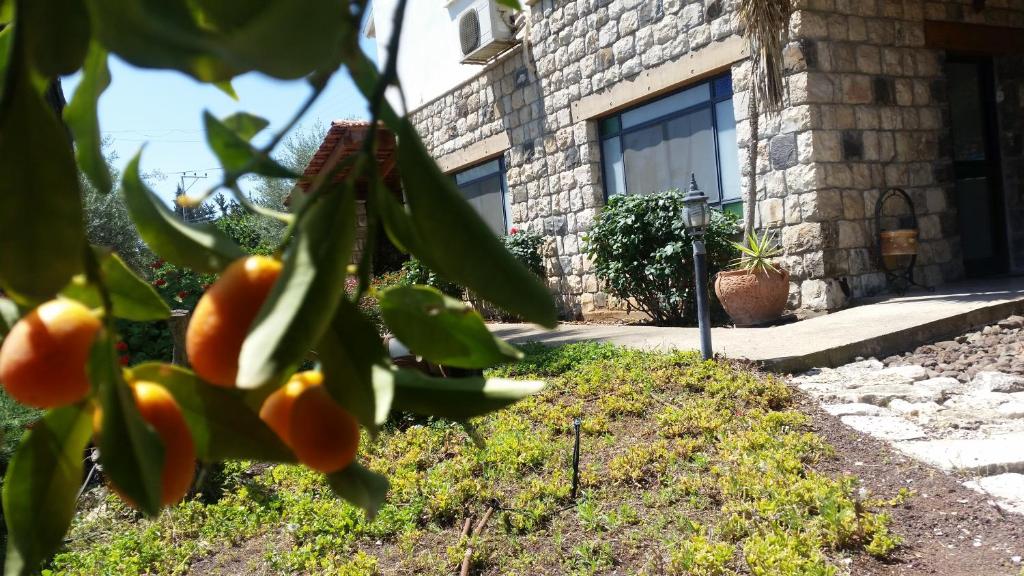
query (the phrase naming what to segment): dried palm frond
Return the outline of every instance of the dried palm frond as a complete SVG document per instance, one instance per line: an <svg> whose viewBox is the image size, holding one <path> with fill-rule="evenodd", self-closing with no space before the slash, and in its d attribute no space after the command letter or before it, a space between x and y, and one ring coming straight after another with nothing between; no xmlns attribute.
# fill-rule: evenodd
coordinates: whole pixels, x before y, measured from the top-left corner
<svg viewBox="0 0 1024 576"><path fill-rule="evenodd" d="M791 0L740 0L738 12L745 29L745 35L750 49L752 68L750 77L751 87L756 94L756 98L763 104L764 110L770 114L775 114L781 110L784 90L783 81L783 50L788 40L788 28L790 16L792 11Z"/></svg>

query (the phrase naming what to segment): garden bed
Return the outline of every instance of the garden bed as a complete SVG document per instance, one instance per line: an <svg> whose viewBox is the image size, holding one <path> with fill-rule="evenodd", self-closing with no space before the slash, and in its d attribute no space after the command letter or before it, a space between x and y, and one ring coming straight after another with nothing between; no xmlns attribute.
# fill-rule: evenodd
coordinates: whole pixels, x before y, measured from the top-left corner
<svg viewBox="0 0 1024 576"><path fill-rule="evenodd" d="M233 462L196 497L153 520L142 520L99 487L84 499L66 548L51 565L56 571L74 574L118 573L273 574L279 573L404 574L456 574L467 544L460 535L468 517L477 523L489 507L498 507L474 545L472 574L841 574L846 573L901 574L932 566L942 574L999 574L1012 568L1005 552L974 547L957 556L944 551L942 539L927 541L925 523L955 535L958 519L942 514L943 495L929 494L923 506L906 488L948 488L953 498L970 498L951 484L902 484L903 475L926 474L917 464L883 468L860 453L887 454L885 447L859 443L808 404L803 407L780 380L726 364L700 363L693 354L658 354L623 350L606 345L579 344L553 349L531 346L526 361L498 370L504 376L546 378L551 384L542 394L473 424L489 441L480 449L459 424L396 418L362 457L368 466L391 477L389 501L374 521L368 523L357 509L334 498L320 476L295 466L252 467ZM582 420L580 498L571 501L573 418ZM851 459L872 463L867 493L846 472L860 472ZM992 514L976 497L969 501L977 522ZM1003 521L1004 536L1019 535L1019 524ZM908 549L898 547L902 530L912 537ZM839 441L834 451L826 440Z"/></svg>

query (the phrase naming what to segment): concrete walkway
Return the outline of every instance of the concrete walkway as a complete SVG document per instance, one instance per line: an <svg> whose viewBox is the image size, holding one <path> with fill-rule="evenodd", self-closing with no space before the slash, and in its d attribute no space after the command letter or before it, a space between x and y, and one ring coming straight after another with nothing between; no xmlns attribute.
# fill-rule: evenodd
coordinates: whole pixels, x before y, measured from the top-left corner
<svg viewBox="0 0 1024 576"><path fill-rule="evenodd" d="M838 366L859 357L883 357L913 348L924 343L949 337L1024 311L1024 278L1000 278L946 284L934 292L916 291L905 296L877 299L834 313L784 325L764 328L713 328L712 339L715 352L727 357L755 361L771 371L793 373L816 367ZM497 335L515 342L538 341L553 344L587 341L611 342L619 345L645 349L698 349L699 337L697 328L604 325L563 324L551 332L528 324L495 324L490 327Z"/></svg>

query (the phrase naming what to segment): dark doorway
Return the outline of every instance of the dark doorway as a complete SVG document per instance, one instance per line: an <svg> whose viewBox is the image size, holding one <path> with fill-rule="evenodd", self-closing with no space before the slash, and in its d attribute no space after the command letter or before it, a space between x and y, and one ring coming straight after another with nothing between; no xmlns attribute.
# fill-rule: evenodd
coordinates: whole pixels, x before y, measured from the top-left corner
<svg viewBox="0 0 1024 576"><path fill-rule="evenodd" d="M956 199L965 269L968 277L1003 273L1007 271L1008 256L1001 167L1000 167L994 81L991 57L950 56L947 60L946 70L950 109Z"/></svg>

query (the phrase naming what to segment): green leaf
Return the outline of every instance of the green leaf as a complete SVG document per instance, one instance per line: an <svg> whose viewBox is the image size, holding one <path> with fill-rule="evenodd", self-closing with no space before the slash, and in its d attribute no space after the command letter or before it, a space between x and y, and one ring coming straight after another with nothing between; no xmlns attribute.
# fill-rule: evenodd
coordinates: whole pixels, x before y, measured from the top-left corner
<svg viewBox="0 0 1024 576"><path fill-rule="evenodd" d="M7 298L0 297L0 341L2 341L2 337L7 334L20 317L19 309L14 301Z"/></svg>
<svg viewBox="0 0 1024 576"><path fill-rule="evenodd" d="M324 376L324 385L333 398L355 416L360 423L373 433L388 417L394 390L385 382L372 380L372 368L374 364L386 362L387 356L375 326L346 298L342 298L332 321L316 348Z"/></svg>
<svg viewBox="0 0 1024 576"><path fill-rule="evenodd" d="M227 125L214 117L208 112L204 112L204 122L208 144L220 161L226 171L237 174L248 173L253 173L276 178L294 178L296 175L250 145L247 140L238 134Z"/></svg>
<svg viewBox="0 0 1024 576"><path fill-rule="evenodd" d="M150 68L170 68L184 72L203 82L220 82L255 69L280 79L297 79L330 65L337 60L340 47L353 43L355 31L347 3L340 0L262 0L258 2L227 2L221 0L88 0L97 35L108 49L134 65Z"/></svg>
<svg viewBox="0 0 1024 576"><path fill-rule="evenodd" d="M550 292L541 280L512 256L455 187L452 179L444 175L424 147L410 121L404 119L398 127L399 142L398 161L410 214L419 238L430 240L408 248L431 269L446 279L466 287L483 299L536 324L553 327L557 320L557 312Z"/></svg>
<svg viewBox="0 0 1024 576"><path fill-rule="evenodd" d="M142 182L139 173L140 152L126 167L122 182L123 191L129 213L141 237L154 252L171 263L190 268L200 273L217 273L233 261L245 256L245 252L212 223L184 223Z"/></svg>
<svg viewBox="0 0 1024 576"><path fill-rule="evenodd" d="M363 509L367 516L367 521L372 521L375 517L378 510L385 500L389 487L388 479L371 471L354 462L342 470L328 475L327 480L335 494L354 505Z"/></svg>
<svg viewBox="0 0 1024 576"><path fill-rule="evenodd" d="M226 81L214 82L213 85L222 92L233 100L238 101L239 98L230 80L224 80Z"/></svg>
<svg viewBox="0 0 1024 576"><path fill-rule="evenodd" d="M84 452L91 433L90 413L81 403L52 410L26 432L17 451L9 463L3 485L3 508L8 536L5 575L36 573L41 563L60 547L74 514L79 486L82 480Z"/></svg>
<svg viewBox="0 0 1024 576"><path fill-rule="evenodd" d="M206 461L220 461L228 459L247 459L278 462L293 462L295 459L291 452L249 406L240 391L213 386L201 380L190 370L168 364L158 363L145 363L132 368L133 377L138 380L158 383L169 391L178 403L189 427L199 459Z"/></svg>
<svg viewBox="0 0 1024 576"><path fill-rule="evenodd" d="M479 416L495 411L542 390L545 385L543 381L532 381L477 377L463 378L433 378L416 371L374 366L374 379L388 381L396 388L392 409L458 420Z"/></svg>
<svg viewBox="0 0 1024 576"><path fill-rule="evenodd" d="M78 165L89 180L103 194L109 193L112 187L111 175L102 151L102 142L98 119L97 107L99 99L110 83L110 74L108 66L108 54L97 44L93 44L87 54L81 80L71 101L64 112L64 117L75 138Z"/></svg>
<svg viewBox="0 0 1024 576"><path fill-rule="evenodd" d="M463 368L486 368L502 362L521 359L524 355L513 346L494 336L488 329L479 313L461 301L447 296L431 286L414 285L410 286L394 286L381 291L378 297L383 319L395 336L415 354L437 364Z"/></svg>
<svg viewBox="0 0 1024 576"><path fill-rule="evenodd" d="M49 78L70 74L76 71L85 59L90 37L90 25L89 16L83 0L25 0L17 3L17 19L25 34L27 55L37 71Z"/></svg>
<svg viewBox="0 0 1024 576"><path fill-rule="evenodd" d="M381 181L377 181L373 188L378 214L384 224L384 229L393 245L403 252L408 253L408 246L412 246L418 243L410 217L403 204L400 203Z"/></svg>
<svg viewBox="0 0 1024 576"><path fill-rule="evenodd" d="M100 261L100 270L110 295L114 316L128 320L143 322L168 319L171 312L169 307L150 284L137 276L116 254L94 247ZM98 289L89 283L84 275L77 275L61 294L74 299L92 308L102 307L102 302Z"/></svg>
<svg viewBox="0 0 1024 576"><path fill-rule="evenodd" d="M246 141L250 140L257 134L269 125L269 121L261 117L243 112L239 112L224 119L222 122L227 128Z"/></svg>
<svg viewBox="0 0 1024 576"><path fill-rule="evenodd" d="M0 94L4 94L3 90L7 76L7 72L9 65L9 59L13 42L14 25L9 25L0 30Z"/></svg>
<svg viewBox="0 0 1024 576"><path fill-rule="evenodd" d="M81 271L85 238L79 185L71 146L64 128L52 110L33 87L29 72L23 61L23 48L16 33L3 99L0 103L0 285L10 296L22 301L49 299L61 289L73 275Z"/></svg>
<svg viewBox="0 0 1024 576"><path fill-rule="evenodd" d="M354 240L356 223L354 190L347 184L328 191L318 197L299 223L284 258L284 268L253 324L241 348L237 384L242 389L254 389L279 382L297 369L306 355L320 339L334 315L343 294L347 266Z"/></svg>
<svg viewBox="0 0 1024 576"><path fill-rule="evenodd" d="M497 0L499 4L501 4L516 10L522 10L521 6L517 0Z"/></svg>
<svg viewBox="0 0 1024 576"><path fill-rule="evenodd" d="M152 427L143 420L136 405L133 392L123 380L109 335L104 331L96 338L89 363L90 380L94 388L98 390L98 398L102 411L102 418L99 445L104 472L123 495L129 499L149 516L157 514L160 507L161 485L164 451L162 441Z"/></svg>

